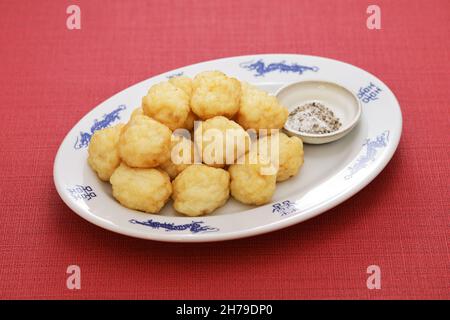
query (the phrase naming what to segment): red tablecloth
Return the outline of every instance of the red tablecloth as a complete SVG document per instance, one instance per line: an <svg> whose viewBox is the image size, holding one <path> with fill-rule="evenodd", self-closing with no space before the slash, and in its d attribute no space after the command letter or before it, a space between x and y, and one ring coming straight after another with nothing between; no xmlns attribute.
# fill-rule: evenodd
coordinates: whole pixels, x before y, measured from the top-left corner
<svg viewBox="0 0 450 320"><path fill-rule="evenodd" d="M66 27L66 9L73 1L0 1L0 40L1 144L0 221L0 298L157 298L162 299L257 298L355 298L359 299L416 298L450 298L449 213L449 171L450 1L375 1L381 8L381 30L369 30L366 26L368 1L264 1L220 0L190 1L75 1L81 8L81 30L69 31ZM52 165L58 146L69 129L89 110L118 91L136 82L177 67L211 59L253 53L298 53L325 56L351 63L377 75L392 89L400 101L404 118L404 131L398 150L386 169L365 189L338 207L316 218L278 232L241 240L207 244L169 244L128 238L99 228L78 217L59 198L52 181ZM68 290L66 286L66 267L73 264L81 267L81 290ZM367 267L374 264L381 267L381 291L366 288Z"/></svg>

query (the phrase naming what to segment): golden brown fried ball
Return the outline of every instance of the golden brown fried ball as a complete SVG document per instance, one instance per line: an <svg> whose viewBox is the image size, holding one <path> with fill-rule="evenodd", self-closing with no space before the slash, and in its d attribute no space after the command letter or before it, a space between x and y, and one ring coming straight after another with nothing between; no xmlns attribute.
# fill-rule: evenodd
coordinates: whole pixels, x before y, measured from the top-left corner
<svg viewBox="0 0 450 320"><path fill-rule="evenodd" d="M228 170L230 174L231 180L230 186L231 194L235 199L245 204L260 205L270 202L275 191L276 185L276 170L272 172L264 171L264 167L269 163L265 160L259 161L257 156L257 161L249 161L249 154L247 154L242 164L235 164L230 166Z"/></svg>
<svg viewBox="0 0 450 320"><path fill-rule="evenodd" d="M191 140L186 138L182 136L178 136L173 134L171 141L171 157L165 162L160 165L160 168L167 172L171 179L173 179L190 165L194 163L195 157L194 159L195 148L194 144Z"/></svg>
<svg viewBox="0 0 450 320"><path fill-rule="evenodd" d="M114 198L127 208L138 210L150 213L158 213L169 199L172 192L172 188L169 176L161 170L154 169L131 168L122 162L119 167L115 170L110 179Z"/></svg>
<svg viewBox="0 0 450 320"><path fill-rule="evenodd" d="M217 116L202 122L200 126L195 131L195 140L197 144L197 149L202 151L202 159L205 164L217 167L222 167L226 164L231 164L235 163L235 160L243 155L249 150L250 144L250 137L246 131L239 125L237 123L222 116ZM221 155L217 151L221 151Z"/></svg>
<svg viewBox="0 0 450 320"><path fill-rule="evenodd" d="M181 128L187 129L187 130L191 131L194 127L194 123L197 119L198 121L198 117L190 110L188 114L188 116L185 122L184 123Z"/></svg>
<svg viewBox="0 0 450 320"><path fill-rule="evenodd" d="M223 72L216 70L209 70L211 71L206 71L199 73L196 75L192 84L194 89L195 88L199 86L199 85L203 83L207 83L211 81L211 79L222 79L228 77Z"/></svg>
<svg viewBox="0 0 450 320"><path fill-rule="evenodd" d="M278 135L264 137L259 139L258 144L259 150L262 149L267 152L268 156L272 150L272 140L278 138L278 165L277 182L284 181L297 174L299 170L303 163L303 158L304 154L303 147L303 143L301 139L295 136L289 137L281 131Z"/></svg>
<svg viewBox="0 0 450 320"><path fill-rule="evenodd" d="M229 191L230 177L228 172L222 169L209 167L205 165L196 164L188 167L178 175L172 183L173 191L172 197L174 201L174 207L176 211L188 216L197 216L207 214L224 205L229 197Z"/></svg>
<svg viewBox="0 0 450 320"><path fill-rule="evenodd" d="M118 143L121 132L124 126L123 124L118 124L118 125L100 130L94 132L91 138L88 149L88 162L91 167L97 174L101 180L108 181L113 172L120 165L120 159L118 149Z"/></svg>
<svg viewBox="0 0 450 320"><path fill-rule="evenodd" d="M188 130L192 130L194 126L194 121L198 119L192 111L189 111L188 116L186 120L182 126L179 128L184 128ZM130 117L130 119L131 119L139 115L141 116L145 116L144 112L142 107L141 107L134 109Z"/></svg>
<svg viewBox="0 0 450 320"><path fill-rule="evenodd" d="M169 82L175 86L181 89L188 95L190 101L192 94L192 92L193 88L192 79L189 78L185 76L178 76L170 79ZM190 108L187 118L184 123L180 128L184 128L188 130L192 130L194 126L194 121L198 119L197 118L195 114L193 113L191 109Z"/></svg>
<svg viewBox="0 0 450 320"><path fill-rule="evenodd" d="M156 167L168 160L170 156L170 150L171 132L169 128L162 124L146 116L137 116L130 120L123 130L119 140L119 154L122 160L130 167L145 168L149 168Z"/></svg>
<svg viewBox="0 0 450 320"><path fill-rule="evenodd" d="M170 83L179 88L183 90L188 96L189 97L191 97L192 93L192 79L188 78L190 77L182 76L176 76L178 77L173 77L169 79L169 83Z"/></svg>
<svg viewBox="0 0 450 320"><path fill-rule="evenodd" d="M279 104L275 96L270 95L264 91L243 82L242 87L242 92L240 108L236 116L236 121L245 129L251 128L256 130L263 129L279 129L283 127L288 117L288 110Z"/></svg>
<svg viewBox="0 0 450 320"><path fill-rule="evenodd" d="M145 115L146 115L164 124L172 130L182 127L186 120L189 112L189 97L183 90L168 82L162 82L152 86L149 90L148 93L142 100L142 105Z"/></svg>
<svg viewBox="0 0 450 320"><path fill-rule="evenodd" d="M207 72L203 72L196 76L193 81L193 91L190 103L192 111L200 118L204 120L217 116L224 116L230 118L234 116L239 109L240 104L241 88L240 82L237 79L228 77L220 71L208 71Z"/></svg>
<svg viewBox="0 0 450 320"><path fill-rule="evenodd" d="M142 107L140 107L135 109L134 109L132 113L131 114L130 119L132 119L136 117L136 116L140 116L145 115Z"/></svg>

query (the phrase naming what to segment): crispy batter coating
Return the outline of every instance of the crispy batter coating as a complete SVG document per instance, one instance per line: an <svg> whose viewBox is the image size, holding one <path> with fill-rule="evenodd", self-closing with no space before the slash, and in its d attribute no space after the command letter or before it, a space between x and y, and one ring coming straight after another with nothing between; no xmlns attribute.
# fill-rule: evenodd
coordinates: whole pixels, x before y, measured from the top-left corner
<svg viewBox="0 0 450 320"><path fill-rule="evenodd" d="M202 122L195 130L195 140L198 150L201 150L202 154L202 159L205 164L216 167L223 167L227 164L231 164L235 163L235 160L246 153L249 149L250 143L250 137L246 131L239 125L237 123L222 116L217 116Z"/></svg>
<svg viewBox="0 0 450 320"><path fill-rule="evenodd" d="M270 95L264 91L242 82L242 88L241 105L236 117L236 121L245 129L251 128L256 130L263 129L279 129L283 127L288 117L288 110L279 104L275 96Z"/></svg>
<svg viewBox="0 0 450 320"><path fill-rule="evenodd" d="M249 161L249 154L246 154L244 163L231 165L228 169L231 179L230 188L232 197L245 204L260 205L270 202L275 191L276 185L276 170L271 174L265 174L266 172L262 169L267 165L265 161ZM254 158L259 160L259 157Z"/></svg>
<svg viewBox="0 0 450 320"><path fill-rule="evenodd" d="M142 105L145 115L146 115L164 124L172 130L182 127L186 120L189 112L189 96L181 89L169 82L163 82L152 86L149 90L147 95L142 100Z"/></svg>
<svg viewBox="0 0 450 320"><path fill-rule="evenodd" d="M200 84L207 83L211 81L211 79L222 79L226 78L226 74L220 71L216 70L212 70L210 71L206 71L199 73L196 75L192 84L193 85L193 89L197 88Z"/></svg>
<svg viewBox="0 0 450 320"><path fill-rule="evenodd" d="M188 115L185 122L184 123L180 128L184 128L188 130L192 130L194 126L194 121L198 119L197 118L195 114L191 111L189 111ZM142 106L138 108L134 109L130 117L130 119L131 119L137 116L145 116Z"/></svg>
<svg viewBox="0 0 450 320"><path fill-rule="evenodd" d="M240 104L241 88L240 82L237 79L228 77L220 71L208 71L198 74L193 81L193 91L190 103L192 111L200 118L204 120L217 116L224 116L230 118L234 116L239 109Z"/></svg>
<svg viewBox="0 0 450 320"><path fill-rule="evenodd" d="M194 217L210 213L225 204L230 196L245 204L262 205L270 202L275 191L277 182L286 180L298 174L304 160L302 140L296 137L289 137L283 133L270 132L270 129L281 129L288 118L288 110L279 104L276 98L257 88L230 77L219 71L207 71L199 74L193 79L183 76L173 77L166 81L153 85L142 99L142 106L132 112L129 122L95 132L92 137L88 150L88 163L102 180L111 182L114 198L125 207L150 213L159 213L172 195L174 209L184 215ZM275 161L273 155L274 141L278 143ZM194 133L194 142L186 135ZM196 119L200 125L193 131ZM260 131L267 128L267 134ZM197 163L201 158L204 164ZM228 165L228 170L222 168Z"/></svg>
<svg viewBox="0 0 450 320"><path fill-rule="evenodd" d="M192 93L192 79L188 78L190 77L182 76L177 76L169 79L169 82L175 86L181 89L190 97L191 97Z"/></svg>
<svg viewBox="0 0 450 320"><path fill-rule="evenodd" d="M96 131L91 138L88 149L88 162L91 167L97 174L100 179L104 181L108 181L113 172L120 165L120 159L118 149L118 143L121 132L124 126L123 124L118 124L118 125L100 130Z"/></svg>
<svg viewBox="0 0 450 320"><path fill-rule="evenodd" d="M146 116L136 116L130 120L123 130L119 140L119 154L122 160L130 167L143 168L149 168L156 167L168 160L170 156L170 152L171 130L164 125Z"/></svg>
<svg viewBox="0 0 450 320"><path fill-rule="evenodd" d="M229 197L229 191L230 177L228 172L222 169L209 167L205 165L196 164L190 166L180 173L175 179L172 184L173 188L173 192L172 197L174 201L174 209L181 213L188 216L197 216L207 214L224 205Z"/></svg>
<svg viewBox="0 0 450 320"><path fill-rule="evenodd" d="M138 210L150 213L158 213L169 199L172 192L172 188L169 176L163 170L153 169L131 168L122 162L119 167L115 170L110 179L114 198L127 208Z"/></svg>
<svg viewBox="0 0 450 320"><path fill-rule="evenodd" d="M165 162L160 165L160 168L167 172L171 179L173 179L190 165L194 163L195 157L194 159L195 148L194 143L190 140L182 136L176 135L173 134L171 140L171 157ZM185 157L185 152L187 153Z"/></svg>
<svg viewBox="0 0 450 320"><path fill-rule="evenodd" d="M184 128L188 130L192 130L194 127L194 122L199 119L198 118L192 111L189 111L188 117L184 123L181 128Z"/></svg>
<svg viewBox="0 0 450 320"><path fill-rule="evenodd" d="M134 117L141 115L139 116L145 115L142 107L141 107L134 109L132 113L131 114L130 119L136 118Z"/></svg>
<svg viewBox="0 0 450 320"><path fill-rule="evenodd" d="M259 139L258 144L259 147L264 148L267 152L271 152L272 140L278 137L278 164L279 166L277 176L277 182L284 181L297 174L303 163L304 158L303 143L301 139L295 136L289 137L281 132L277 135L264 137Z"/></svg>
<svg viewBox="0 0 450 320"><path fill-rule="evenodd" d="M175 86L181 89L188 95L189 99L189 101L192 95L193 86L192 81L193 80L188 77L184 76L178 76L170 79L169 82ZM192 112L191 108L189 108L189 112L187 118L181 128L184 128L188 130L192 130L194 126L194 121L197 120L197 116Z"/></svg>

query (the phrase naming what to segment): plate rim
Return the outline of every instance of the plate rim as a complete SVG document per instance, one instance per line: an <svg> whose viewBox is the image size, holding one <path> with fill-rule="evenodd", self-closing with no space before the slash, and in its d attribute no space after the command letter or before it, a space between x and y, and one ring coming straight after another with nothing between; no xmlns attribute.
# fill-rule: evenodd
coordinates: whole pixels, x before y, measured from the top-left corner
<svg viewBox="0 0 450 320"><path fill-rule="evenodd" d="M214 242L245 238L267 233L282 229L302 222L317 216L346 201L364 188L370 183L383 171L394 155L398 147L401 137L403 129L403 117L399 101L395 95L389 87L375 75L359 67L343 61L321 56L290 53L266 53L262 54L254 54L225 57L203 61L173 69L150 77L130 85L112 95L95 106L81 117L69 130L62 140L59 146L54 160L53 169L53 178L56 189L60 197L67 206L79 216L97 226L110 231L135 238L164 242L194 242L198 243L207 242ZM84 211L69 198L65 189L60 183L57 178L57 164L62 156L62 148L74 128L78 126L82 121L98 108L102 104L117 96L130 88L138 85L151 79L173 73L183 68L194 67L207 63L241 58L253 57L264 58L262 57L286 56L319 58L327 60L331 62L337 62L357 69L366 73L384 85L394 100L398 108L399 114L398 133L393 140L390 140L389 146L381 159L380 163L374 167L366 174L365 178L353 184L351 188L329 198L319 204L314 206L299 214L293 214L287 217L262 225L248 229L233 231L229 231L222 233L210 233L199 236L194 234L160 233L151 232L143 233L139 231L131 232L113 223L106 223L104 219L93 214L88 210Z"/></svg>

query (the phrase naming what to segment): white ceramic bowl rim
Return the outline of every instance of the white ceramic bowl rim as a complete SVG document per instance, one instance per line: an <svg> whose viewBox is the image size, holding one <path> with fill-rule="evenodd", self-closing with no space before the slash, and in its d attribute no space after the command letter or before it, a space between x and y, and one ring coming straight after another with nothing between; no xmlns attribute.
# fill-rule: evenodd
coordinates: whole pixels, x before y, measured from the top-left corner
<svg viewBox="0 0 450 320"><path fill-rule="evenodd" d="M352 96L356 102L357 108L356 114L352 120L347 122L347 124L342 126L337 130L329 133L321 134L313 134L295 130L288 127L285 123L284 129L288 131L302 136L314 138L323 138L332 137L340 134L354 127L361 117L362 110L362 106L360 101L353 92L343 85L339 84L335 82L324 80L300 80L288 84L280 88L275 94L277 98L280 93L289 89L299 84L304 83L310 83L312 82L323 83L339 87L344 90Z"/></svg>

